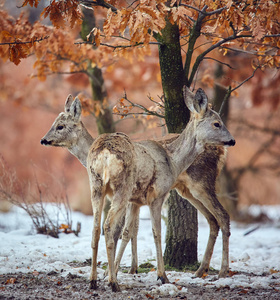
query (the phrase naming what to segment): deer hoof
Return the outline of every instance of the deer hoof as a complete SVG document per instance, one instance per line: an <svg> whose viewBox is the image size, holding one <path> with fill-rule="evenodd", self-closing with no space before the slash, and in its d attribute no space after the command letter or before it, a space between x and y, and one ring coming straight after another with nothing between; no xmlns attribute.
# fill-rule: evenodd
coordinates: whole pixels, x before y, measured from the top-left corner
<svg viewBox="0 0 280 300"><path fill-rule="evenodd" d="M92 289L96 290L97 288L97 280L91 280L90 283L90 289Z"/></svg>
<svg viewBox="0 0 280 300"><path fill-rule="evenodd" d="M121 291L119 286L117 282L111 282L109 285L111 286L112 292L120 292Z"/></svg>
<svg viewBox="0 0 280 300"><path fill-rule="evenodd" d="M133 268L131 267L128 273L131 274L137 274L138 273L137 268Z"/></svg>
<svg viewBox="0 0 280 300"><path fill-rule="evenodd" d="M229 275L229 271L227 270L220 270L218 278L224 278L228 276Z"/></svg>
<svg viewBox="0 0 280 300"><path fill-rule="evenodd" d="M195 273L195 277L196 277L200 278L205 276L208 272L208 268L199 268Z"/></svg>
<svg viewBox="0 0 280 300"><path fill-rule="evenodd" d="M169 283L169 281L166 275L165 274L162 276L158 276L157 280L159 280L160 279L162 283L162 284Z"/></svg>

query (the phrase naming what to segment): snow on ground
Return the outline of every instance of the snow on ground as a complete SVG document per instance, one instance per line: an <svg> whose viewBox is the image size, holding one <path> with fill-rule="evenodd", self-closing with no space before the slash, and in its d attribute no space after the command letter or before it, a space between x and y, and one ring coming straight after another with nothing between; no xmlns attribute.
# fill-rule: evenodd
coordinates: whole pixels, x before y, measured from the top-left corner
<svg viewBox="0 0 280 300"><path fill-rule="evenodd" d="M54 271L59 272L64 276L70 273L75 274L89 278L90 267L84 267L76 268L70 265L71 262L83 262L91 257L91 241L92 217L75 212L71 214L74 226L77 221L81 222L81 231L78 237L73 234L67 234L61 233L59 239L44 235L35 234L30 217L21 209L15 207L8 213L0 213L0 274L24 272L49 272ZM263 210L272 218L278 222L259 225L258 229L247 235L243 235L258 226L254 224L245 225L231 222L230 251L230 269L241 273L224 279L214 280L216 276L210 275L204 279L194 278L192 273L186 273L171 271L167 271L167 275L170 281L180 285L194 284L215 287L228 286L232 288L238 286L260 288L269 286L280 281L280 228L279 224L280 214L280 207L253 207L253 213ZM138 258L139 264L149 261L156 266L156 254L149 217L148 207L142 207L140 215L140 227L138 237ZM179 292L177 287L171 284L161 286L157 280L157 276L155 270L145 274L130 275L119 271L118 278L120 283L125 282L126 286L137 286L137 281L153 287L154 294L168 294L172 296ZM198 257L201 261L206 245L209 232L207 223L203 217L199 215ZM211 262L211 267L219 270L221 261L222 249L221 234L219 234ZM102 263L107 262L104 236L101 236L99 244L98 260ZM130 243L125 252L121 265L129 267L131 259ZM104 270L98 269L100 279L104 279ZM163 221L162 235L165 236L166 228ZM188 291L184 287L180 292Z"/></svg>

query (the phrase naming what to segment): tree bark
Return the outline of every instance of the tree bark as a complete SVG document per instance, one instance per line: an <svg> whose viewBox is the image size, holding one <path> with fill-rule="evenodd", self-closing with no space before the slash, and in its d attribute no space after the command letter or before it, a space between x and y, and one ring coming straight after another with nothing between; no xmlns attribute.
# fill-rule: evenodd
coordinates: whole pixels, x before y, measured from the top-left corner
<svg viewBox="0 0 280 300"><path fill-rule="evenodd" d="M182 89L184 84L184 74L179 36L179 29L177 25L173 25L167 19L166 27L161 31L162 35L157 35L156 37L159 43L159 57L165 105L165 120L169 133L181 133L189 120L190 114L184 102ZM177 194L176 191L172 191L168 203L168 220L166 242L166 247L164 255L165 264L180 269L186 266L197 262L197 213L195 208Z"/></svg>
<svg viewBox="0 0 280 300"><path fill-rule="evenodd" d="M197 237L198 231L197 216L197 212L195 208L187 201L179 196L174 189L170 194L168 201L169 208L168 215L168 223L166 237L166 247L164 255L165 264L169 266L173 267L177 269L182 269L187 266L194 265L197 261Z"/></svg>

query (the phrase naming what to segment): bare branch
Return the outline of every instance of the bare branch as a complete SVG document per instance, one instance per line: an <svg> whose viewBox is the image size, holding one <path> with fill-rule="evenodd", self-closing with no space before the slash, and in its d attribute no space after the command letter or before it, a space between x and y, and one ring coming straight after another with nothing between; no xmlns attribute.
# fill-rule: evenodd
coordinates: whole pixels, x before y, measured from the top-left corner
<svg viewBox="0 0 280 300"><path fill-rule="evenodd" d="M114 12L116 13L118 10L117 8L112 5L108 3L103 0L98 0L94 1L90 0L80 0L79 2L84 5L87 6L98 6L103 7L109 9L110 9Z"/></svg>
<svg viewBox="0 0 280 300"><path fill-rule="evenodd" d="M44 36L46 37L40 37L42 38L35 39L31 41L27 41L23 42L18 40L16 40L13 42L4 42L0 43L0 45L10 45L25 44L33 44L35 42L40 42L49 38L49 36Z"/></svg>
<svg viewBox="0 0 280 300"><path fill-rule="evenodd" d="M208 59L213 60L219 63L220 64L224 65L230 68L230 69L237 70L237 69L228 64L223 62L211 57L205 57L202 59Z"/></svg>
<svg viewBox="0 0 280 300"><path fill-rule="evenodd" d="M253 78L256 72L260 67L261 66L257 66L254 70L251 76L250 76L243 81L237 86L233 89L230 91L232 92L239 88L240 87L245 83L251 79L252 78Z"/></svg>
<svg viewBox="0 0 280 300"><path fill-rule="evenodd" d="M247 120L241 119L233 119L232 121L236 122L237 123L243 123L241 124L252 130L258 131L263 133L270 134L277 136L280 136L280 130L275 129L266 127L261 127L251 123Z"/></svg>
<svg viewBox="0 0 280 300"><path fill-rule="evenodd" d="M202 10L201 10L196 7L186 4L181 3L180 5L194 10L205 16L210 16L212 15L221 13L223 10L227 9L227 6L225 6L216 10L210 12L206 12L206 9L209 7L206 5L204 6Z"/></svg>
<svg viewBox="0 0 280 300"><path fill-rule="evenodd" d="M124 97L121 99L125 99L129 104L129 106L123 105L124 106L120 108L124 110L124 112L121 112L117 107L116 111L113 112L113 114L118 115L123 117L140 115L145 116L150 115L165 119L164 115L148 109L142 105L137 103L135 103L127 98L126 92L124 92ZM161 108L164 108L164 106L159 103L155 101L149 96L148 95L149 100L150 100L155 103L155 104ZM134 108L138 108L143 111L141 112L129 112Z"/></svg>
<svg viewBox="0 0 280 300"><path fill-rule="evenodd" d="M138 43L136 43L132 45L113 45L104 43L100 43L101 46L110 47L108 48L113 48L114 50L119 49L133 48L134 47L142 46L145 44L142 42ZM83 42L76 42L73 44L80 45L85 44L89 44L95 46L97 45L95 44L97 43L93 42L94 43L85 41ZM150 42L149 45L158 45L161 43L155 42Z"/></svg>
<svg viewBox="0 0 280 300"><path fill-rule="evenodd" d="M219 110L219 114L221 113L225 104L229 99L230 96L232 92L241 87L241 86L252 78L253 78L256 72L260 67L259 65L257 68L255 68L252 74L253 75L251 75L239 84L239 85L232 89L232 88L230 85L226 94L227 95L225 95Z"/></svg>

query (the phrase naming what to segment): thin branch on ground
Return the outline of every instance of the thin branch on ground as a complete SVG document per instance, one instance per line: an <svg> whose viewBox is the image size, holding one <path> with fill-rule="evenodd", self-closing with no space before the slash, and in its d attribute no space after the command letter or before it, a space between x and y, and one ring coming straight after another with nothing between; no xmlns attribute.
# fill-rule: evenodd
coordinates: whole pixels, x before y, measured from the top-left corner
<svg viewBox="0 0 280 300"><path fill-rule="evenodd" d="M52 194L52 189L49 188L40 184L35 176L35 188L29 184L19 182L19 181L15 173L9 169L2 156L0 154L0 200L5 200L16 206L22 208L29 216L37 233L49 235L58 239L60 233L73 233L78 235L81 227L78 222L76 230L72 229L71 211L67 194L65 190L62 191L58 197L57 193ZM46 206L51 203L53 205ZM50 213L50 208L53 211Z"/></svg>

